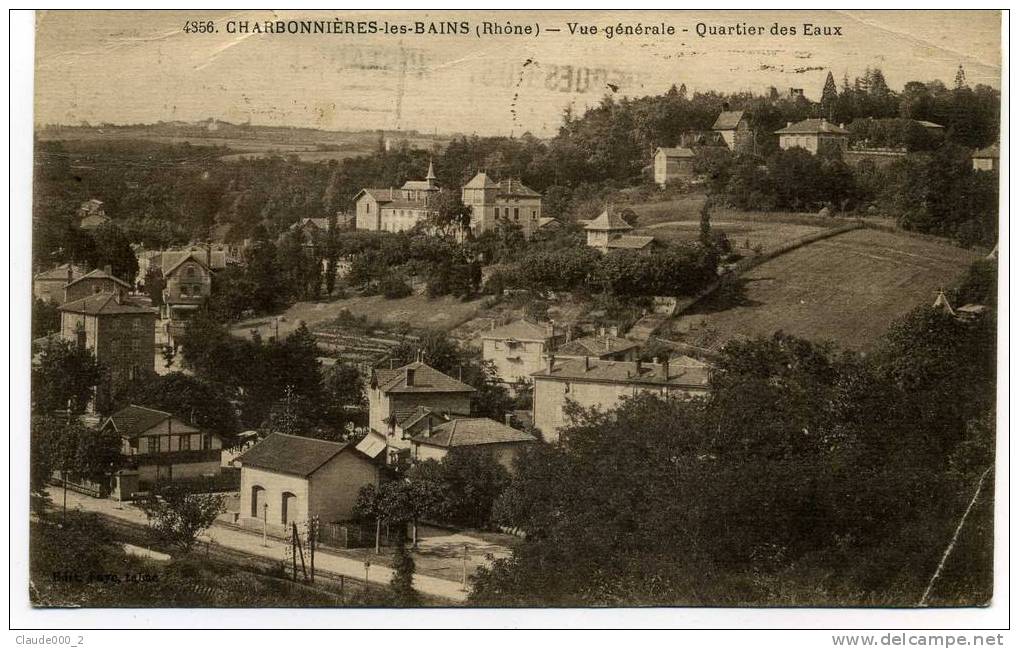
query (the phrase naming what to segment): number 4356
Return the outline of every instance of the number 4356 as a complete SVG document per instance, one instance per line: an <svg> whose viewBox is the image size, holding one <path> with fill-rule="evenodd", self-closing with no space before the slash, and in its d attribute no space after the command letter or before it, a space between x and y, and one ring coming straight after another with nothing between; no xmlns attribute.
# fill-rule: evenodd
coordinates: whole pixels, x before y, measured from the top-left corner
<svg viewBox="0 0 1019 649"><path fill-rule="evenodd" d="M200 34L207 33L212 33L216 32L214 21L186 21L182 30L186 33L196 33Z"/></svg>

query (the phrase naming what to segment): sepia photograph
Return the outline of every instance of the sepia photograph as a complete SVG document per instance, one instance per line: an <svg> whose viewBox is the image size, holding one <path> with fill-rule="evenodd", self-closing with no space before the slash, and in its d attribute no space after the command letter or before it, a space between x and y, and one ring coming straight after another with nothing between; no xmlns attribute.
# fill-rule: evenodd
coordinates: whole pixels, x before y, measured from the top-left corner
<svg viewBox="0 0 1019 649"><path fill-rule="evenodd" d="M996 459L1007 447L1005 338L999 338L999 276L1007 276L1007 241L999 231L1007 172L1007 81L1003 87L1002 10L945 10L181 10L34 11L31 96L14 97L29 115L31 195L10 217L30 230L30 267L12 268L27 288L11 294L12 311L30 311L30 337L11 339L11 357L26 364L24 418L9 425L27 448L10 498L25 504L25 581L10 581L34 611L99 615L118 609L462 609L842 609L981 609L1007 603L1006 542L1007 476Z"/></svg>

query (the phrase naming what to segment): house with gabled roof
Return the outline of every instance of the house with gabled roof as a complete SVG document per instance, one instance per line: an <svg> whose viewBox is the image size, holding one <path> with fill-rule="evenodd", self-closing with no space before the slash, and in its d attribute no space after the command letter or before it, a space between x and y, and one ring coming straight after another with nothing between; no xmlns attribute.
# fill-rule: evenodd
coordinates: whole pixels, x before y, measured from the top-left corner
<svg viewBox="0 0 1019 649"><path fill-rule="evenodd" d="M612 361L589 357L561 359L553 355L548 358L546 367L531 375L534 382L533 404L534 424L546 441L557 441L561 430L569 424L563 411L569 401L585 408L596 408L607 410L617 407L623 399L645 393L666 397L687 397L707 394L711 366L703 362L688 356L669 359L659 363Z"/></svg>
<svg viewBox="0 0 1019 649"><path fill-rule="evenodd" d="M106 375L97 397L104 399L109 396L111 388L131 380L145 371L153 371L155 362L155 329L156 311L151 308L136 305L123 299L119 292L93 294L64 304L59 307L61 318L60 338L94 353L97 361L105 367Z"/></svg>
<svg viewBox="0 0 1019 649"><path fill-rule="evenodd" d="M845 151L848 146L849 131L842 126L831 123L824 118L815 119L811 118L794 123L789 122L786 127L775 132L779 137L779 145L781 149L802 148L814 154L837 151Z"/></svg>
<svg viewBox="0 0 1019 649"><path fill-rule="evenodd" d="M401 188L364 188L354 197L356 228L360 230L398 232L409 230L421 223L425 222L436 213L435 200L441 190L438 184L432 164L430 162L426 179L418 181L408 179Z"/></svg>
<svg viewBox="0 0 1019 649"><path fill-rule="evenodd" d="M555 350L558 345L566 341L568 332L566 328L556 326L554 322L539 324L526 319L521 319L497 327L493 321L491 329L478 335L481 340L483 359L492 362L499 380L510 385L528 378L534 372L542 367L545 355Z"/></svg>
<svg viewBox="0 0 1019 649"><path fill-rule="evenodd" d="M998 172L1000 161L1000 149L998 144L993 144L976 151L971 155L972 166L974 170L983 171Z"/></svg>
<svg viewBox="0 0 1019 649"><path fill-rule="evenodd" d="M283 535L291 524L303 525L314 518L323 524L351 520L359 491L365 486L378 484L380 476L379 466L350 444L273 432L236 459L241 471L239 523L250 528L263 529L275 535Z"/></svg>
<svg viewBox="0 0 1019 649"><path fill-rule="evenodd" d="M630 361L637 360L640 349L639 343L616 335L615 331L607 331L603 328L597 334L575 339L559 347L555 352L556 358L579 358L590 357L602 360Z"/></svg>
<svg viewBox="0 0 1019 649"><path fill-rule="evenodd" d="M737 111L723 110L716 119L711 129L720 134L728 148L736 153L752 151L754 147L754 134L750 125L749 114L745 111Z"/></svg>
<svg viewBox="0 0 1019 649"><path fill-rule="evenodd" d="M639 236L629 234L634 228L620 217L613 208L609 207L601 213L598 217L587 222L584 226L587 236L587 245L595 248L602 252L607 252L614 249L627 249L643 251L651 250L655 244L654 236Z"/></svg>
<svg viewBox="0 0 1019 649"><path fill-rule="evenodd" d="M64 290L63 302L71 302L92 295L102 293L118 293L122 301L126 300L132 287L129 283L113 275L108 265L105 270L96 269L77 278L65 285Z"/></svg>
<svg viewBox="0 0 1019 649"><path fill-rule="evenodd" d="M58 304L62 303L64 296L64 287L85 274L85 269L75 264L66 263L38 273L33 278L33 296L43 301Z"/></svg>
<svg viewBox="0 0 1019 649"><path fill-rule="evenodd" d="M654 182L663 188L672 183L690 179L694 176L693 165L695 153L692 149L684 147L657 147L653 157Z"/></svg>
<svg viewBox="0 0 1019 649"><path fill-rule="evenodd" d="M509 470L513 470L513 461L523 446L538 441L534 436L489 418L458 418L434 427L430 426L412 439L413 448L412 456L415 461L435 460L440 461L449 454L466 451L485 452Z"/></svg>
<svg viewBox="0 0 1019 649"><path fill-rule="evenodd" d="M385 436L389 449L406 451L410 449L410 437L404 438L402 431L414 432L418 425L426 424L435 414L444 417L469 415L474 388L429 366L422 362L416 361L395 369L377 369L373 370L368 392L369 408L369 427L376 435Z"/></svg>
<svg viewBox="0 0 1019 649"><path fill-rule="evenodd" d="M129 405L110 415L102 424L102 429L116 433L121 438L121 454L124 458L124 465L113 477L112 494L119 499L130 499L138 491L149 491L157 482L217 476L220 472L220 457L223 441L219 434L202 430L170 413L138 405Z"/></svg>
<svg viewBox="0 0 1019 649"><path fill-rule="evenodd" d="M174 257L172 263L167 265L168 260L164 252L163 276L165 284L162 295L163 300L162 315L165 320L165 338L168 344L173 345L175 340L180 338L186 330L187 323L211 294L213 269L205 262L201 253L188 250L185 254Z"/></svg>
<svg viewBox="0 0 1019 649"><path fill-rule="evenodd" d="M542 226L542 195L524 184L520 179L508 178L496 182L483 171L478 173L464 185L461 191L463 204L471 208L471 231L476 235L496 228L500 221L520 227L524 237L528 239Z"/></svg>

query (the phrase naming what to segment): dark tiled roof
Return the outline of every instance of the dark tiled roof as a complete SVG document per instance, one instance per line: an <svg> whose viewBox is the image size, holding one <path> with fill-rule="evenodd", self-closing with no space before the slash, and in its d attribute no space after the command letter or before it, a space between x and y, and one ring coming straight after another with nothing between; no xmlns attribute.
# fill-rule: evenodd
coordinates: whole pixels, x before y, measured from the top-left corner
<svg viewBox="0 0 1019 649"><path fill-rule="evenodd" d="M732 130L737 128L744 115L744 111L722 111L719 115L712 127L713 130Z"/></svg>
<svg viewBox="0 0 1019 649"><path fill-rule="evenodd" d="M654 240L654 236L623 235L609 239L607 247L617 249L642 249L651 244Z"/></svg>
<svg viewBox="0 0 1019 649"><path fill-rule="evenodd" d="M774 132L777 134L819 134L823 133L832 134L848 135L849 132L845 129L824 119L806 119Z"/></svg>
<svg viewBox="0 0 1019 649"><path fill-rule="evenodd" d="M34 280L61 280L66 282L69 264L63 264L59 266L39 273L34 276ZM72 278L79 278L83 275L83 271L77 266L72 267Z"/></svg>
<svg viewBox="0 0 1019 649"><path fill-rule="evenodd" d="M498 194L505 196L541 197L541 194L526 186L519 180L510 178L503 180L498 183L499 189Z"/></svg>
<svg viewBox="0 0 1019 649"><path fill-rule="evenodd" d="M602 212L598 217L587 222L585 226L586 230L600 231L633 230L632 226L615 213L615 210L609 208Z"/></svg>
<svg viewBox="0 0 1019 649"><path fill-rule="evenodd" d="M105 292L89 296L61 305L58 310L89 315L149 314L154 316L156 312L154 309L140 306L125 302L118 302L116 293Z"/></svg>
<svg viewBox="0 0 1019 649"><path fill-rule="evenodd" d="M637 372L638 363L629 361L612 361L590 358L556 360L551 373L545 368L530 375L536 379L575 380L610 383L665 385L706 389L708 383L710 366L689 356L670 360L667 379L662 365L655 363L640 363L641 371Z"/></svg>
<svg viewBox="0 0 1019 649"><path fill-rule="evenodd" d="M639 347L638 343L617 336L601 335L596 335L577 339L563 345L556 350L556 356L598 356L616 353Z"/></svg>
<svg viewBox="0 0 1019 649"><path fill-rule="evenodd" d="M499 188L499 183L494 182L485 172L478 172L466 185L465 183L464 188L470 189Z"/></svg>
<svg viewBox="0 0 1019 649"><path fill-rule="evenodd" d="M116 429L122 436L135 437L155 427L172 416L169 413L135 405L130 405L113 414L106 420L108 425L111 421Z"/></svg>
<svg viewBox="0 0 1019 649"><path fill-rule="evenodd" d="M376 369L374 373L373 384L385 393L435 393L439 392L458 393L475 392L474 388L442 373L421 362L415 362L396 369ZM408 386L406 381L408 368L414 371L413 385Z"/></svg>
<svg viewBox="0 0 1019 649"><path fill-rule="evenodd" d="M383 207L387 209L430 209L430 199L426 197L421 199L406 199L401 189L379 188L364 188L362 192L370 195Z"/></svg>
<svg viewBox="0 0 1019 649"><path fill-rule="evenodd" d="M661 151L666 157L683 158L692 158L696 155L692 149L681 147L659 147L658 151Z"/></svg>
<svg viewBox="0 0 1019 649"><path fill-rule="evenodd" d="M416 443L449 448L464 447L498 443L535 442L535 438L528 434L487 418L466 419L456 419L433 428L431 434L421 433L411 440Z"/></svg>
<svg viewBox="0 0 1019 649"><path fill-rule="evenodd" d="M244 467L250 467L306 477L310 475L349 446L345 443L339 443L305 437L276 433L272 433L236 459Z"/></svg>
<svg viewBox="0 0 1019 649"><path fill-rule="evenodd" d="M208 270L211 270L207 264L200 258L200 252L192 251L181 252L179 258L171 262L172 256L168 257L169 253L164 253L163 258L163 273L165 277L171 274L187 260L192 260ZM166 266L170 261L169 267Z"/></svg>
<svg viewBox="0 0 1019 649"><path fill-rule="evenodd" d="M560 328L556 328L551 333L548 326L534 323L525 319L521 319L481 333L480 337L484 339L544 341L555 335L563 333Z"/></svg>
<svg viewBox="0 0 1019 649"><path fill-rule="evenodd" d="M994 144L976 151L972 155L973 158L992 158L996 159L1000 157L999 145Z"/></svg>
<svg viewBox="0 0 1019 649"><path fill-rule="evenodd" d="M127 288L131 288L131 285L127 282L110 274L109 274L102 270L96 269L70 282L67 286L75 284L86 279L108 279L118 283Z"/></svg>

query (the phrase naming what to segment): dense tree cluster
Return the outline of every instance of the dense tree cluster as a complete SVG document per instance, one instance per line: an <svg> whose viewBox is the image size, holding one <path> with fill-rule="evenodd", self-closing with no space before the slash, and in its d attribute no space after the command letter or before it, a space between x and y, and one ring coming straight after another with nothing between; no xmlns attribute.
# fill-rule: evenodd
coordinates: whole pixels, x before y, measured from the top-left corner
<svg viewBox="0 0 1019 649"><path fill-rule="evenodd" d="M727 344L712 377L709 397L691 400L633 397L613 413L574 410L574 422L557 446L536 446L519 458L516 475L495 509L498 521L524 529L528 540L508 559L497 561L476 579L472 600L483 605L747 604L751 602L818 604L918 601L982 473L993 463L994 317L969 323L926 306L903 318L887 336L880 353L865 359L784 335ZM950 601L980 603L991 594L987 571L955 592L943 594ZM970 548L983 554L970 565L989 565L989 547Z"/></svg>

